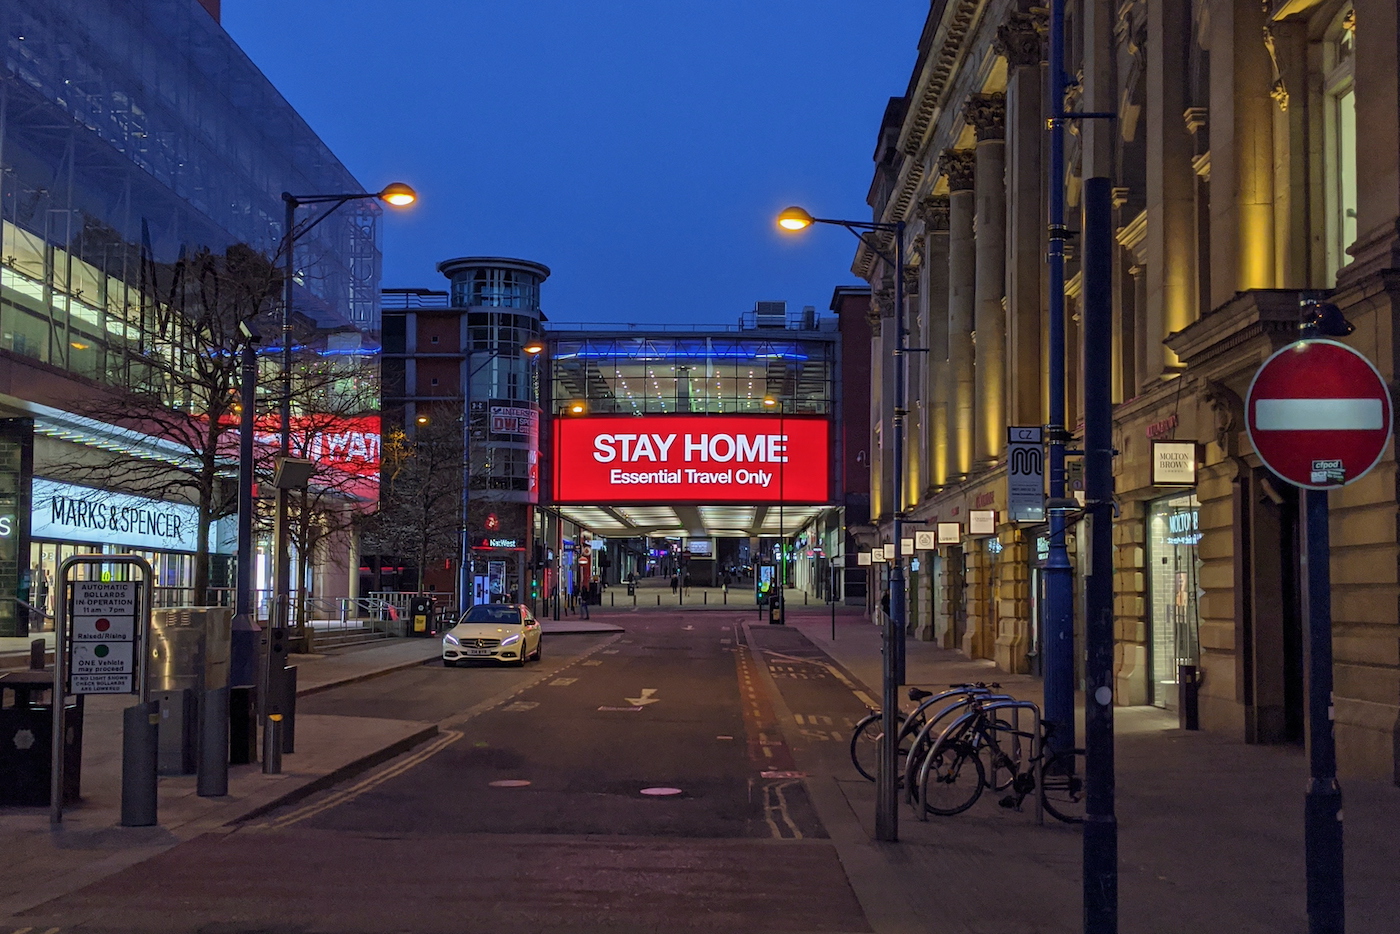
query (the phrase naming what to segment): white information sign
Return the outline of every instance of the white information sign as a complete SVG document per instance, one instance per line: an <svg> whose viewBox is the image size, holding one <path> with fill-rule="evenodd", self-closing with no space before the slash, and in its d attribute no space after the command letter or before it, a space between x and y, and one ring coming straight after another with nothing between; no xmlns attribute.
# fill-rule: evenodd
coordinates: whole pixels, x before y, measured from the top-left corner
<svg viewBox="0 0 1400 934"><path fill-rule="evenodd" d="M72 638L75 643L120 641L133 642L135 638L135 616L110 616L76 616L71 621Z"/></svg>
<svg viewBox="0 0 1400 934"><path fill-rule="evenodd" d="M73 606L72 613L73 617L86 616L113 615L134 617L137 609L138 582L76 581L73 586Z"/></svg>
<svg viewBox="0 0 1400 934"><path fill-rule="evenodd" d="M76 694L133 693L137 674L137 622L139 582L74 581L72 586L70 654L68 667L70 692Z"/></svg>
<svg viewBox="0 0 1400 934"><path fill-rule="evenodd" d="M1045 520L1044 453L1042 445L1042 429L1037 426L1013 426L1008 428L1007 463L1007 478L1008 490L1007 511L1011 522L1039 523Z"/></svg>
<svg viewBox="0 0 1400 934"><path fill-rule="evenodd" d="M935 550L937 546L937 539L936 532L931 530L926 531L922 530L915 533L915 544L916 550Z"/></svg>
<svg viewBox="0 0 1400 934"><path fill-rule="evenodd" d="M74 675L89 674L118 674L129 675L134 673L134 643L114 641L113 642L79 643L73 646L71 671Z"/></svg>

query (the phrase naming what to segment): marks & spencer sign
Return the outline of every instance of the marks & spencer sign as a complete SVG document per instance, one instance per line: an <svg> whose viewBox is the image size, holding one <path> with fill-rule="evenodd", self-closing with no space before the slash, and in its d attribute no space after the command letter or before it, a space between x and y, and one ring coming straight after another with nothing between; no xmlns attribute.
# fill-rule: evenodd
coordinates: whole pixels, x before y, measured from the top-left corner
<svg viewBox="0 0 1400 934"><path fill-rule="evenodd" d="M198 512L196 507L127 494L120 494L36 477L33 482L32 537L38 539L123 545L156 550L195 551L198 538Z"/></svg>
<svg viewBox="0 0 1400 934"><path fill-rule="evenodd" d="M795 416L677 416L558 418L554 423L554 500L563 503L826 503L829 498L829 428L827 419Z"/></svg>

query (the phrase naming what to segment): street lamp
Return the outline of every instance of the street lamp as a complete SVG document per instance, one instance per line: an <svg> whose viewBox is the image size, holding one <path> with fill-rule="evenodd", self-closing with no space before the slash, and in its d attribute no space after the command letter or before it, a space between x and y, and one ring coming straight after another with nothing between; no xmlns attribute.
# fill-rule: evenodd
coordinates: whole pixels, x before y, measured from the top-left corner
<svg viewBox="0 0 1400 934"><path fill-rule="evenodd" d="M472 584L470 518L471 470L471 384L477 372L507 351L502 347L474 349L469 347L465 352L466 376L463 387L463 460L461 510L461 544L458 573L458 601L460 612L465 613L470 607L469 602ZM539 339L530 339L518 349L529 359L536 359L545 350L545 346ZM486 359L474 369L470 366L472 358L479 354L486 354Z"/></svg>
<svg viewBox="0 0 1400 934"><path fill-rule="evenodd" d="M894 350L894 399L891 452L893 467L894 512L893 517L893 561L890 572L890 610L885 621L882 684L882 732L877 771L876 840L890 842L898 840L897 742L891 740L898 735L898 687L904 676L905 623L906 619L903 562L901 551L903 521L905 356L911 349L906 346L904 298L904 220L888 223L817 218L801 207L791 206L782 211L776 220L780 228L796 233L816 224L828 224L846 228L887 263L894 267L896 340ZM870 233L893 233L894 247L892 256Z"/></svg>
<svg viewBox="0 0 1400 934"><path fill-rule="evenodd" d="M417 201L416 192L406 184L395 181L376 193L296 195L284 191L281 195L285 209L282 243L283 278L281 378L279 462L289 459L291 445L292 348L292 312L294 289L294 248L296 241L305 236L341 206L352 201L377 199L399 208ZM274 598L270 613L271 630L268 648L263 711L270 724L279 723L295 698L288 695L286 677L283 673L287 656L287 631L290 620L290 540L289 517L291 487L278 485L275 490L275 510L274 529L275 555L273 588ZM301 225L296 222L297 208L309 205L327 205L323 212ZM269 762L265 759L262 770L274 773L280 771L280 762Z"/></svg>

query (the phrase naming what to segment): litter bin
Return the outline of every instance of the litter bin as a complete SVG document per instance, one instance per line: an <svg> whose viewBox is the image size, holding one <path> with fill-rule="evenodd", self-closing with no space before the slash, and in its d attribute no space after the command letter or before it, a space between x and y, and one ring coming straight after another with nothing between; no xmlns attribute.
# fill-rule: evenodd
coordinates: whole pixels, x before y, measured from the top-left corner
<svg viewBox="0 0 1400 934"><path fill-rule="evenodd" d="M435 632L435 606L431 597L414 597L411 601L409 634L415 636L427 636Z"/></svg>
<svg viewBox="0 0 1400 934"><path fill-rule="evenodd" d="M636 592L636 588L634 583L629 581L627 585L627 595L630 597L635 596Z"/></svg>
<svg viewBox="0 0 1400 934"><path fill-rule="evenodd" d="M0 674L0 804L41 807L50 805L52 745L52 672L24 670ZM68 804L78 801L80 791L83 712L83 696L67 698L65 717L63 803Z"/></svg>
<svg viewBox="0 0 1400 934"><path fill-rule="evenodd" d="M768 623L771 625L781 625L785 624L784 615L784 602L782 598L776 594L769 597L768 604Z"/></svg>
<svg viewBox="0 0 1400 934"><path fill-rule="evenodd" d="M1197 666L1193 664L1178 664L1178 698L1179 728L1186 730L1199 730L1199 702L1200 674Z"/></svg>

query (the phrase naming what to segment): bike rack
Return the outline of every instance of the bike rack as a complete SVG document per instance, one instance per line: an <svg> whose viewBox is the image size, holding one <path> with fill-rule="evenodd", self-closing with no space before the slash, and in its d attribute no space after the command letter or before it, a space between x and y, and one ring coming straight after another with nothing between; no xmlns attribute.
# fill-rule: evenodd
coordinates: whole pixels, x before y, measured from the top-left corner
<svg viewBox="0 0 1400 934"><path fill-rule="evenodd" d="M1016 710L1017 714L1013 728L1020 736L1019 719L1019 710L1024 709L1032 711L1034 716L1033 724L1034 728L1030 734L1030 762L1040 766L1041 715L1039 706L1032 701L1011 699L1007 701L997 701L984 707L982 712L992 712L1000 710ZM1039 776L1035 776L1036 788L1033 794L1035 801L1035 811L1037 824L1043 826L1043 804Z"/></svg>
<svg viewBox="0 0 1400 934"><path fill-rule="evenodd" d="M1016 701L1011 695L991 693L990 689L977 689L970 692L946 692L949 694L960 693L965 695L962 699L949 705L930 718L911 745L911 756L906 760L905 779L906 803L915 804L914 793L915 766L912 754L914 750L919 748L935 726L945 718L961 708L969 707L973 702L999 701ZM964 714L939 734L939 743L953 726L966 720L971 714ZM916 808L916 817L922 821L927 821L927 813L920 803Z"/></svg>

